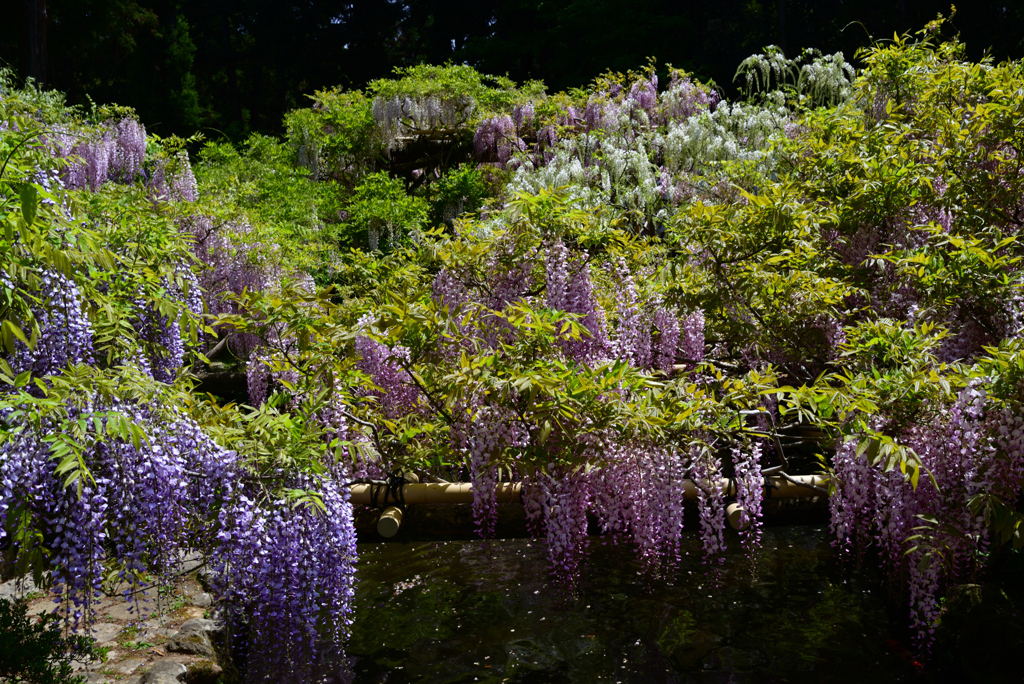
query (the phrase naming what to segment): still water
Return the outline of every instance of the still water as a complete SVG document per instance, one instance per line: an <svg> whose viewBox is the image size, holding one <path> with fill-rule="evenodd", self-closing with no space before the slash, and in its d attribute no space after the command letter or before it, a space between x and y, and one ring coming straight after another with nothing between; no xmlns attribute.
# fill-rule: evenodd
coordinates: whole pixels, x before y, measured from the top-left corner
<svg viewBox="0 0 1024 684"><path fill-rule="evenodd" d="M806 525L764 529L762 548L751 563L734 534L724 564L712 572L702 564L698 535L687 535L682 565L670 580L644 581L627 545L613 545L608 538L591 537L584 579L574 596L549 580L544 544L536 540L426 542L360 545L354 631L348 645L348 680L358 683L443 682L517 682L522 683L657 682L850 682L875 684L919 680L903 645L905 616L888 606L878 576L865 569L844 572L836 565L826 526Z"/></svg>

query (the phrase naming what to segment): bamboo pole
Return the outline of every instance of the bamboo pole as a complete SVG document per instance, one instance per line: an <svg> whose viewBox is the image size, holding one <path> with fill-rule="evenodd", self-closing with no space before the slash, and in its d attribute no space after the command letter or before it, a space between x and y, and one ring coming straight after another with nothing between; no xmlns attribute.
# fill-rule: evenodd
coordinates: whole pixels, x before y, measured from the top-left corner
<svg viewBox="0 0 1024 684"><path fill-rule="evenodd" d="M350 499L353 504L372 505L372 493L375 488L378 494L376 505L385 507L403 502L409 504L452 503L473 503L473 485L469 483L412 483L403 485L400 499L396 500L393 492L387 497L387 487L383 485L353 484L350 488ZM766 498L792 498L822 496L821 492L812 487L827 488L827 480L821 475L801 475L784 478L774 476L767 478L769 488L766 492ZM496 487L496 498L498 503L513 503L521 501L521 483L499 483ZM693 500L697 498L698 487L692 480L686 479L682 485L683 499ZM719 483L725 496L736 495L734 481L722 478Z"/></svg>
<svg viewBox="0 0 1024 684"><path fill-rule="evenodd" d="M725 507L726 517L730 527L738 531L746 530L750 525L749 519L744 525L740 520L740 517L745 508L736 502L732 502Z"/></svg>
<svg viewBox="0 0 1024 684"><path fill-rule="evenodd" d="M378 533L385 538L390 538L396 535L401 525L403 514L401 509L393 506L389 506L381 513L376 526Z"/></svg>

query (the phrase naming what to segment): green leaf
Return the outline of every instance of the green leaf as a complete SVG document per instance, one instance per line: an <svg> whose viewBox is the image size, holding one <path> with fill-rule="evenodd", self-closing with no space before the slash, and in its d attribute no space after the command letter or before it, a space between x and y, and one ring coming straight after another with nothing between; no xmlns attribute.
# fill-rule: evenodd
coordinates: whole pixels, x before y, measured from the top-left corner
<svg viewBox="0 0 1024 684"><path fill-rule="evenodd" d="M2 325L2 329L19 340L28 347L32 348L29 342L21 328L8 319L3 321Z"/></svg>
<svg viewBox="0 0 1024 684"><path fill-rule="evenodd" d="M552 424L550 420L545 420L542 427L539 437L539 444L545 444L553 428Z"/></svg>
<svg viewBox="0 0 1024 684"><path fill-rule="evenodd" d="M38 200L38 193L35 186L26 183L21 186L19 193L21 204L22 216L27 224L30 225L34 222L36 216Z"/></svg>

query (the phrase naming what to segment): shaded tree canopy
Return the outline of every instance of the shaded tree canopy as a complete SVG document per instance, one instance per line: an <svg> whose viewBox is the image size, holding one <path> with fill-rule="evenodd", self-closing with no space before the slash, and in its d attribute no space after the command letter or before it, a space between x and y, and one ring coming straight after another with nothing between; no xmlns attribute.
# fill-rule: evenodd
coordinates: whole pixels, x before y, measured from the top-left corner
<svg viewBox="0 0 1024 684"><path fill-rule="evenodd" d="M949 0L838 0L826 4L812 0L721 0L717 2L634 0L227 0L215 3L192 0L19 0L16 19L0 24L0 61L23 75L65 92L72 103L117 102L135 107L154 132L188 134L207 126L237 140L250 131L280 132L283 113L306 104L305 95L336 84L355 89L389 74L394 67L423 63L467 63L486 73L507 74L515 80L542 79L552 91L585 85L603 71L636 68L653 58L693 72L731 93L734 67L747 55L774 43L791 55L805 47L844 52L849 60L858 46L921 26L940 12L950 14ZM1024 49L1024 7L1006 0L981 0L960 6L949 25L969 46L975 59L989 50L996 60L1019 57Z"/></svg>

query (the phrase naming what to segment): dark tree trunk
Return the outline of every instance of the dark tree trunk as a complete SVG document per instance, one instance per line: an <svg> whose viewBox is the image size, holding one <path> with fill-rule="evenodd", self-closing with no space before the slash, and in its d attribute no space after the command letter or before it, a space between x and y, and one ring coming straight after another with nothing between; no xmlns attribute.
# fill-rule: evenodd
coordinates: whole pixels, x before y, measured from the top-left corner
<svg viewBox="0 0 1024 684"><path fill-rule="evenodd" d="M786 0L777 0L777 15L778 37L778 45L785 54L789 57L786 34Z"/></svg>
<svg viewBox="0 0 1024 684"><path fill-rule="evenodd" d="M25 76L35 79L40 86L47 81L46 66L47 44L46 46L47 22L46 0L22 0L24 39L22 43L23 65Z"/></svg>
<svg viewBox="0 0 1024 684"><path fill-rule="evenodd" d="M237 73L236 55L233 48L231 19L227 9L225 9L223 20L220 25L222 39L224 43L223 49L227 57L226 75L228 80L229 94L234 121L239 123L243 122L241 101Z"/></svg>

